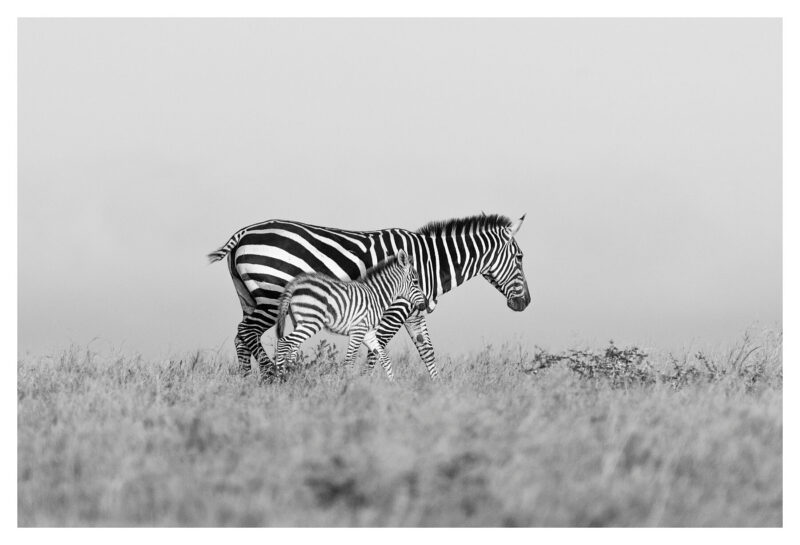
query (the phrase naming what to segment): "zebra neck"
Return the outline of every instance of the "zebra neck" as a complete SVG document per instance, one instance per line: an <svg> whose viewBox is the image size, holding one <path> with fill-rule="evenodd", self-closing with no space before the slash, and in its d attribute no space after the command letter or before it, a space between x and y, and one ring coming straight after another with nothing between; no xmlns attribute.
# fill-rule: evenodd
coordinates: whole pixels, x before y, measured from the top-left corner
<svg viewBox="0 0 800 545"><path fill-rule="evenodd" d="M364 283L370 290L375 298L375 302L381 310L385 310L393 302L400 287L402 279L402 273L396 266L392 266L365 279Z"/></svg>
<svg viewBox="0 0 800 545"><path fill-rule="evenodd" d="M443 294L464 283L482 272L488 262L497 250L495 240L485 233L463 230L436 235L423 235L401 229L388 229L372 233L371 245L373 256L373 263L377 263L401 249L405 249L414 259L420 278L420 290L430 299L436 300Z"/></svg>
<svg viewBox="0 0 800 545"><path fill-rule="evenodd" d="M420 244L422 251L422 261L423 269L419 272L424 276L427 287L426 295L431 296L435 299L464 283L482 272L488 259L495 253L494 246L478 234L460 233L458 235L452 234L433 236L420 236Z"/></svg>

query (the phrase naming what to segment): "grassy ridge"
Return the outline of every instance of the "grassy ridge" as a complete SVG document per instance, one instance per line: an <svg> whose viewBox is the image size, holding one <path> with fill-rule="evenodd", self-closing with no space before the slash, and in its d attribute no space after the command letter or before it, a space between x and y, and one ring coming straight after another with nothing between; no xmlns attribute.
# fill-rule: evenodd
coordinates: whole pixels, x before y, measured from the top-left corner
<svg viewBox="0 0 800 545"><path fill-rule="evenodd" d="M647 357L640 350L614 347L551 354L541 351L530 354L504 347L456 360L443 359L443 381L432 385L416 356L396 361L397 384L388 384L381 369L369 376L349 377L336 362L342 358L325 345L306 358L286 384L265 385L230 374L228 360L201 356L163 362L99 356L71 349L57 358L18 362L18 520L20 525L266 525L278 526L409 525L518 525L522 526L661 525L782 525L782 381L780 336L766 335L719 354L697 354L678 359Z"/></svg>

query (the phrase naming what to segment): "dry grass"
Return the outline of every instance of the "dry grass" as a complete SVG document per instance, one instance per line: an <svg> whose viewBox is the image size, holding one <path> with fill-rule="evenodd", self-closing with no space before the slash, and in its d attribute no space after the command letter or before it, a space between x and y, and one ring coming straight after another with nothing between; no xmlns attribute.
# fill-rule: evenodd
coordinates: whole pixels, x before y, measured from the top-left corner
<svg viewBox="0 0 800 545"><path fill-rule="evenodd" d="M782 524L782 381L780 336L765 334L728 352L674 358L641 356L641 350L609 347L599 351L576 350L562 354L526 353L510 348L491 349L458 361L444 358L443 381L432 385L417 358L396 358L397 384L388 384L381 369L366 377L347 377L335 363L340 357L322 349L283 384L265 385L230 374L228 361L202 356L163 362L101 356L72 349L58 358L18 362L18 521L21 526L101 525L388 526L647 526L777 526Z"/></svg>

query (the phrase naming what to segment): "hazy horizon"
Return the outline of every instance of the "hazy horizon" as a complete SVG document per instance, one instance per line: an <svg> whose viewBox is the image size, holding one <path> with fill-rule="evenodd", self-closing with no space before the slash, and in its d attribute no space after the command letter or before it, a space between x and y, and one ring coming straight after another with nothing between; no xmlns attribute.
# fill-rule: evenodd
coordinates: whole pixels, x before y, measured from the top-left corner
<svg viewBox="0 0 800 545"><path fill-rule="evenodd" d="M444 356L511 341L557 349L581 343L641 343L671 349L693 344L735 341L752 324L781 328L781 23L779 19L516 19L512 20L22 19L19 23L18 335L20 355L87 343L94 339L147 354L219 348L233 357L232 341L241 311L225 264L207 265L205 257L242 226L275 217L349 229L416 228L427 222L487 212L526 218L518 236L533 302L525 312L513 313L492 286L479 277L443 297L428 321L435 349ZM263 337L271 352L274 332Z"/></svg>

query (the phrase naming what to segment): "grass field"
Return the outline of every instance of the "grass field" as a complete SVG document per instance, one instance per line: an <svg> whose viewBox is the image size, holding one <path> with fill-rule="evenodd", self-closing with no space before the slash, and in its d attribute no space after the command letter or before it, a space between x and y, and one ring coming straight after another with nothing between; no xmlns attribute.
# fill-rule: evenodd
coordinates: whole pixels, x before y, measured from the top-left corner
<svg viewBox="0 0 800 545"><path fill-rule="evenodd" d="M178 526L419 526L782 526L782 370L780 334L765 333L716 354L693 353L675 358L614 346L552 354L491 347L466 358L441 357L442 381L433 385L416 356L395 356L396 384L389 384L380 368L367 376L349 377L336 363L342 357L323 345L283 384L263 384L231 374L231 361L212 355L165 361L104 357L74 348L57 357L18 361L18 522L20 526Z"/></svg>

